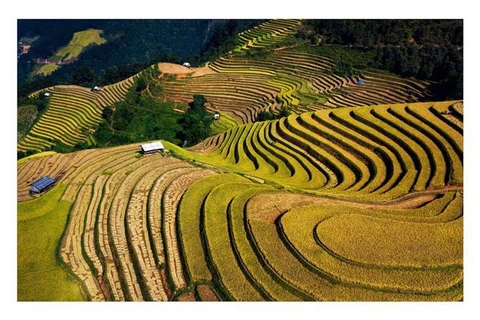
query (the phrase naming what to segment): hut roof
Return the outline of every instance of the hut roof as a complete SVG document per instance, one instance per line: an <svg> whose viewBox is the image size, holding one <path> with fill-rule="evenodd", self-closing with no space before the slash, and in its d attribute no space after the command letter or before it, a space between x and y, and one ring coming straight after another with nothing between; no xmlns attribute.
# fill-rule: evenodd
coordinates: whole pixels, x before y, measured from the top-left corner
<svg viewBox="0 0 480 320"><path fill-rule="evenodd" d="M30 186L35 189L39 191L40 191L54 184L55 182L56 181L48 176L46 176L32 183Z"/></svg>
<svg viewBox="0 0 480 320"><path fill-rule="evenodd" d="M154 142L146 144L142 144L141 147L144 152L154 151L156 150L160 150L164 149L164 147L161 141L158 141Z"/></svg>

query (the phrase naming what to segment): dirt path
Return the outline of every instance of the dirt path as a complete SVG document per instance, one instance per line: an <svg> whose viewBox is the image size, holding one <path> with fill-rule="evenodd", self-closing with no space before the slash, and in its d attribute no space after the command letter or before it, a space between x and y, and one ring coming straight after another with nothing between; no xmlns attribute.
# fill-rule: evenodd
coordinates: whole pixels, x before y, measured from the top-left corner
<svg viewBox="0 0 480 320"><path fill-rule="evenodd" d="M346 200L312 196L287 192L271 193L260 194L252 198L249 202L247 212L249 212L249 217L253 219L266 221L273 223L278 216L291 209L297 207L316 204L316 205L327 204L332 205L336 204L341 205L353 206L364 209L411 209L419 207L435 199L437 194L442 194L449 191L462 191L464 186L447 186L440 189L415 192L408 194L393 200L389 200L378 202L364 202L352 200Z"/></svg>
<svg viewBox="0 0 480 320"><path fill-rule="evenodd" d="M273 49L274 52L280 51L285 49L294 48L298 46L298 44L294 44L296 45L284 46L277 48Z"/></svg>
<svg viewBox="0 0 480 320"><path fill-rule="evenodd" d="M189 68L182 65L170 63L159 63L158 68L161 73L182 75L180 74L186 75L190 74L192 78L193 77L197 77L202 76L208 74L212 74L217 73L209 67L207 62L206 66L195 68Z"/></svg>

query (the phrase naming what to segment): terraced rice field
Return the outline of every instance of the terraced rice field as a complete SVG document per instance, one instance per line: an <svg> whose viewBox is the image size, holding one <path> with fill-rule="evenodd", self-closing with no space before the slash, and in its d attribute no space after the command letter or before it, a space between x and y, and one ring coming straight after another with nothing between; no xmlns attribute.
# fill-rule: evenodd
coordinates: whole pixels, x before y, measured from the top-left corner
<svg viewBox="0 0 480 320"><path fill-rule="evenodd" d="M301 24L300 20L271 20L238 35L236 48L228 55L206 64L204 68L210 70L199 75L194 71L182 70L177 73L160 68L161 74L157 83L164 89L160 98L180 102L189 102L194 94L202 94L207 98L209 110L226 113L242 123L252 123L261 110L276 110L285 105L298 114L305 112L342 107L368 106L372 105L419 101L427 96L428 82L400 78L369 71L362 72L363 84L359 84L360 77L343 77L333 74L334 62L330 58L302 52L298 52L291 48L283 47L276 48L281 41L294 34ZM262 60L244 55L251 49L268 50L268 57Z"/></svg>
<svg viewBox="0 0 480 320"><path fill-rule="evenodd" d="M458 125L448 119L452 114L444 114L459 104L455 102L384 105L352 109L344 108L305 113L299 116L293 115L279 120L243 125L208 140L184 153L185 157L201 162L248 174L286 187L291 190L298 190L324 196L356 198L364 200L393 199L415 192L459 187L463 186L463 134Z"/></svg>
<svg viewBox="0 0 480 320"><path fill-rule="evenodd" d="M275 103L274 97L279 92L275 87L265 83L270 77L262 75L258 75L244 74L240 75L234 74L221 74L216 73L204 75L204 76L170 80L160 78L159 83L164 89L164 99L187 103L191 101L194 94L200 94L204 95L208 102L207 106L211 111L216 112L226 113L230 115L237 121L239 120L245 123L253 121L258 113L267 106Z"/></svg>
<svg viewBox="0 0 480 320"><path fill-rule="evenodd" d="M178 68L165 63L157 80L162 99L190 102L194 93L206 95L209 110L220 112L221 117L211 125L215 135L186 150L162 140L169 153L139 156L139 144L64 154L47 154L17 162L17 200L33 219L54 210L57 202L69 213L66 227L61 237L57 257L68 269L87 299L95 301L223 301L463 301L463 101L417 102L425 97L428 83L364 71L362 86L356 77L344 78L332 74L333 63L331 59L282 48L273 49L265 62L238 56L255 48L272 48L296 31L298 20L273 20L239 34L237 49L228 57L211 62L198 73L183 67L181 74L168 73ZM57 86L49 89L52 93L47 112L18 146L19 150L45 150L56 138L69 145L87 139L85 131L99 121L102 108L121 99L132 82L131 78L95 93L77 86ZM60 200L50 201L42 208L35 208L29 190L29 184L45 175L56 177L62 189L54 189ZM287 105L295 112L291 116L271 121L253 122L261 110L277 110Z"/></svg>
<svg viewBox="0 0 480 320"><path fill-rule="evenodd" d="M423 300L442 301L463 300L463 165L462 102L454 102L375 106L356 109L345 108L295 115L285 119L238 126L216 136L221 137L187 151L165 144L186 160L156 155L137 157L138 145L82 151L70 154L56 154L23 162L18 167L18 201L29 200L28 183L45 173L54 176L61 172L60 183L68 185L61 199L72 203L68 224L61 241L60 256L82 285L87 297L94 301L113 300L172 300L189 301L194 300L285 301L318 300L326 301Z"/></svg>
<svg viewBox="0 0 480 320"><path fill-rule="evenodd" d="M44 76L48 76L60 68L59 67L57 64L49 63L50 64L45 64L41 66L37 72L37 74L40 74Z"/></svg>
<svg viewBox="0 0 480 320"><path fill-rule="evenodd" d="M325 57L285 49L272 52L271 57L264 61L235 56L217 59L207 65L214 72L201 76L192 76L161 74L157 82L164 89L161 98L181 102L191 101L193 94L201 94L205 96L210 110L227 113L241 123L250 123L254 121L258 113L263 110L277 111L281 106L287 106L294 112L299 114L305 112L326 109L406 102L415 102L425 97L428 84L422 81L402 79L373 72L364 72L362 78L365 84L358 84L359 77L340 77L331 72L334 65L332 60Z"/></svg>
<svg viewBox="0 0 480 320"><path fill-rule="evenodd" d="M332 74L334 63L330 58L294 51L289 48L279 48L270 51L270 56L267 60L249 59L242 54L252 48L268 49L294 33L300 24L300 20L272 20L238 35L238 46L230 56L218 59L197 70L188 73L189 69L184 67L180 68L179 74L171 73L178 69L173 64L164 64L156 83L163 89L159 98L185 103L190 102L194 94L203 94L208 101L207 107L214 112L219 112L230 117L234 122L245 123L253 123L261 110L277 111L284 105L297 115L305 112L344 107L365 106L406 102L415 102L424 98L429 84L421 81L404 79L372 72L363 72L364 85L357 84L359 77L342 77ZM72 146L87 139L91 130L101 119L101 112L104 107L122 99L133 81L133 77L124 81L105 87L99 92L90 92L88 89L74 86L56 86L50 89L52 94L48 108L40 120L20 142L16 148L20 151L34 150L43 151L48 149L57 141ZM221 132L225 126L218 126L213 132Z"/></svg>
<svg viewBox="0 0 480 320"><path fill-rule="evenodd" d="M59 49L49 60L69 60L77 58L88 46L93 44L100 45L107 41L102 36L103 30L93 29L89 29L83 31L75 32L72 39L66 46Z"/></svg>
<svg viewBox="0 0 480 320"><path fill-rule="evenodd" d="M90 134L90 130L102 120L101 116L103 108L123 99L127 91L133 83L133 76L123 81L103 87L99 92L93 92L87 88L72 85L66 86L56 86L47 89L51 93L47 109L39 120L28 133L25 138L18 142L17 149L21 151L33 150L42 151L49 149L53 144L56 139L69 146L72 146L87 139Z"/></svg>
<svg viewBox="0 0 480 320"><path fill-rule="evenodd" d="M176 159L153 156L141 158L136 157L138 144L103 150L88 150L72 154L62 154L33 160L19 166L18 180L29 179L40 170L53 176L61 165L64 175L59 180L68 185L61 199L73 203L68 224L64 234L60 250L61 257L82 283L89 298L93 300L166 300L173 294L173 290L180 290L186 287L184 278L176 231L176 213L180 198L189 185L202 178L214 174L214 171L198 168ZM20 200L26 200L28 192L19 188ZM175 284L175 288L167 287L170 280Z"/></svg>
<svg viewBox="0 0 480 320"><path fill-rule="evenodd" d="M237 39L237 48L234 49L234 52L242 53L243 52L254 48L258 49L262 49L271 47L282 41L286 37L294 34L301 23L301 20L289 19L281 19L277 20L272 20L261 24L251 29L245 31L238 34Z"/></svg>
<svg viewBox="0 0 480 320"><path fill-rule="evenodd" d="M271 194L258 196L249 202L246 209L247 223L260 254L281 279L315 300L360 300L364 301L387 300L462 300L463 267L461 262L462 250L461 226L462 222L462 193L453 192L434 199L424 199L420 202L402 201L381 206L336 202L322 203L320 199L290 194ZM429 251L440 249L441 244L434 249L428 245L428 241L444 240L446 234L450 244L448 257ZM382 225L394 227L402 225L399 239L384 233L389 230L371 228L382 219ZM391 246L402 248L400 261L391 256ZM414 238L437 228L434 234L422 239ZM406 230L412 228L421 232L414 235ZM416 261L416 254L422 255L424 261ZM341 220L341 226L330 224ZM366 241L367 233L374 242ZM350 232L355 227L354 235ZM405 246L413 243L412 247ZM361 228L357 223L361 221Z"/></svg>

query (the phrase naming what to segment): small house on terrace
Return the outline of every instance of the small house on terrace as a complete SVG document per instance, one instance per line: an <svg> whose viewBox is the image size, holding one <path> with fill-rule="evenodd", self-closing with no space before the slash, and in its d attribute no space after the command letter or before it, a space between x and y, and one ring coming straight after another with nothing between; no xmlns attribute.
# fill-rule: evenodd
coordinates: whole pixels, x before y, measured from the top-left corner
<svg viewBox="0 0 480 320"><path fill-rule="evenodd" d="M40 194L52 188L55 184L55 180L48 176L46 176L30 184L30 192L34 194Z"/></svg>
<svg viewBox="0 0 480 320"><path fill-rule="evenodd" d="M150 143L141 145L141 152L145 155L149 154L153 154L160 151L164 150L164 147L161 141L158 141Z"/></svg>

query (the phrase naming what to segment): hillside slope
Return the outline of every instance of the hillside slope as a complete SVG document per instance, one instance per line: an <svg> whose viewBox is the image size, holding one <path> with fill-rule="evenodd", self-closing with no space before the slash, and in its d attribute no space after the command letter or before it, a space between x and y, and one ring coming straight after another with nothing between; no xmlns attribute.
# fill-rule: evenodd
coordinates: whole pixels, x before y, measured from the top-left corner
<svg viewBox="0 0 480 320"><path fill-rule="evenodd" d="M110 132L119 129L111 123L135 123L134 135L143 127L168 126L146 114L167 118L169 112L176 116L198 108L202 110L188 125L207 119L214 135L187 150L162 138L165 150L145 156L140 152L141 142L69 153L43 153L17 162L17 200L19 207L19 284L22 300L56 300L81 298L94 301L463 301L463 100L428 102L431 83L370 70L357 70L343 77L337 73L343 62L323 55L292 38L303 24L298 20L272 20L237 35L235 48L224 56L197 68L162 62L136 76L96 91L76 86L51 86L47 109L17 147L19 151L43 151L57 144L71 146L89 139L94 130ZM56 178L56 187L39 197L29 193L31 183L45 176ZM59 272L59 264L70 273L56 278L52 287L64 289L65 296L52 289L29 292L28 288L40 288ZM221 114L216 121L203 109L204 97L196 96L188 111L183 103L192 101L193 95L205 95L207 108ZM258 121L260 111L271 111L273 120ZM31 251L45 246L42 255L32 256ZM150 135L137 136L133 141L152 139ZM62 218L54 224L45 223L57 215ZM123 112L127 116L121 120L111 116ZM165 103L169 108L152 108L157 103ZM105 146L112 146L113 139L105 139ZM46 277L30 276L45 271ZM49 237L42 238L41 227Z"/></svg>
<svg viewBox="0 0 480 320"><path fill-rule="evenodd" d="M39 74L46 76L56 71L59 67L59 65L69 63L79 58L79 57L86 48L93 45L100 45L105 43L106 41L101 35L104 30L91 29L75 32L71 41L65 46L57 50L51 57L47 59L50 63L42 64L39 69L35 71L35 74Z"/></svg>
<svg viewBox="0 0 480 320"><path fill-rule="evenodd" d="M356 109L346 108L294 115L284 119L240 126L219 135L188 151L164 142L170 153L191 161L175 159L167 154L138 157L139 144L53 155L24 162L18 166L18 201L29 199L28 183L44 175L56 176L61 173L60 183L68 185L61 199L72 204L69 221L61 243L61 257L84 286L85 293L91 300L187 300L206 299L223 300L326 300L330 301L399 300L446 301L461 300L463 296L463 102L444 102L401 105L374 106ZM309 126L315 121L320 129Z"/></svg>
<svg viewBox="0 0 480 320"><path fill-rule="evenodd" d="M195 94L204 95L208 102L207 106L211 111L224 113L241 123L251 123L255 121L259 113L266 110L276 113L282 108L286 108L295 113L342 107L350 107L413 102L424 100L428 98L429 83L412 79L406 79L371 71L363 71L361 76L339 76L334 73L335 65L332 59L324 56L316 55L286 46L279 47L292 36L300 25L300 20L272 20L239 34L237 40L237 47L226 57L222 57L199 68L190 68L163 63L159 64L160 75L150 81L160 90L149 94L160 99L184 103L190 102ZM100 115L103 107L122 99L132 81L129 79L106 87L101 92L94 95L85 93L86 89L77 88L65 93L65 88L58 86L59 90L54 89L49 108L23 141L19 142L18 151L32 150L41 151L50 148L57 140L68 146L85 141L101 120ZM250 54L259 50L266 55ZM52 128L45 128L47 124L52 124Z"/></svg>

